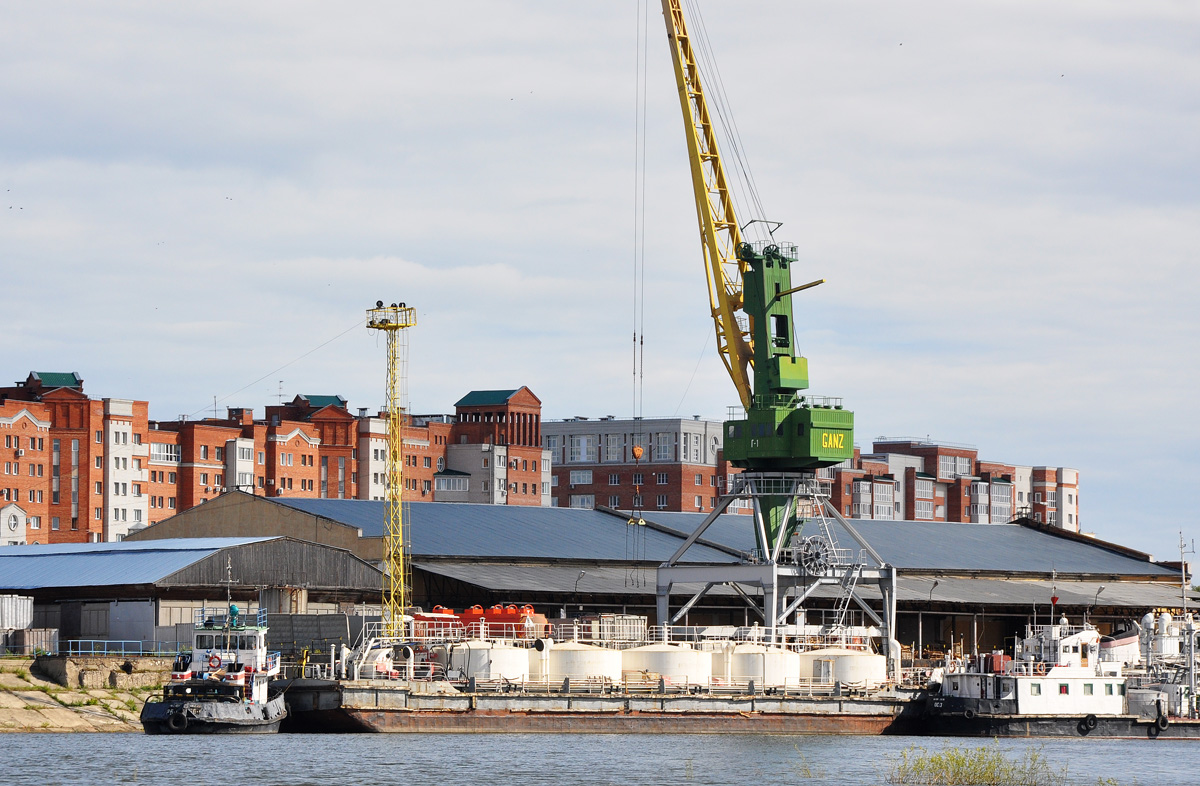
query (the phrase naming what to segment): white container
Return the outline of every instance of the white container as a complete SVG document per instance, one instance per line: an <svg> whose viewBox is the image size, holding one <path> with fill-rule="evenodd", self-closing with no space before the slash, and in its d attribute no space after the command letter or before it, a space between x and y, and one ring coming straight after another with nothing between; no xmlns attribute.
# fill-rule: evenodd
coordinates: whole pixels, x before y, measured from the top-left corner
<svg viewBox="0 0 1200 786"><path fill-rule="evenodd" d="M605 679L615 682L621 681L623 660L621 651L573 642L556 643L542 651L533 648L528 651L530 679L559 681L565 678L573 680Z"/></svg>
<svg viewBox="0 0 1200 786"><path fill-rule="evenodd" d="M882 655L860 652L853 652L836 658L834 665L834 675L837 682L850 685L867 684L878 684L886 681L886 658Z"/></svg>
<svg viewBox="0 0 1200 786"><path fill-rule="evenodd" d="M651 675L656 674L663 678L668 684L681 685L707 685L711 681L713 653L667 644L653 644L622 651L622 672L634 672Z"/></svg>
<svg viewBox="0 0 1200 786"><path fill-rule="evenodd" d="M33 612L33 597L16 595L0 595L0 630L27 629L32 626Z"/></svg>
<svg viewBox="0 0 1200 786"><path fill-rule="evenodd" d="M796 685L799 680L801 658L797 653L780 648L750 643L741 643L729 645L713 653L713 678L728 683L754 681L756 686L773 686Z"/></svg>
<svg viewBox="0 0 1200 786"><path fill-rule="evenodd" d="M463 679L505 679L515 681L526 681L529 676L529 661L528 650L505 645L501 643L474 639L451 645L446 656L448 673L460 673Z"/></svg>
<svg viewBox="0 0 1200 786"><path fill-rule="evenodd" d="M838 659L844 656L854 654L861 654L857 651L843 648L819 648L798 653L799 663L799 678L804 681L827 684L837 681L834 667Z"/></svg>

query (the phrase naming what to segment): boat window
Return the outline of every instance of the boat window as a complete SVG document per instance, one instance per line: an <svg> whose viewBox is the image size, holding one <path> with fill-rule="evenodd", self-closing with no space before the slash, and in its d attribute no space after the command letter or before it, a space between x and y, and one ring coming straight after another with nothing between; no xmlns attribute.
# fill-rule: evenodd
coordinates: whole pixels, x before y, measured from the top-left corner
<svg viewBox="0 0 1200 786"><path fill-rule="evenodd" d="M213 649L213 635L197 635L196 640L196 649Z"/></svg>
<svg viewBox="0 0 1200 786"><path fill-rule="evenodd" d="M959 690L959 682L957 681L953 681L952 684L952 690L957 691Z"/></svg>
<svg viewBox="0 0 1200 786"><path fill-rule="evenodd" d="M1069 645L1063 645L1062 650L1063 653L1066 654L1070 652L1070 648Z"/></svg>
<svg viewBox="0 0 1200 786"><path fill-rule="evenodd" d="M253 635L240 637L240 644L239 648L243 650L251 650L257 648L257 637Z"/></svg>
<svg viewBox="0 0 1200 786"><path fill-rule="evenodd" d="M1119 684L1117 688L1118 692L1118 695L1124 696L1126 692L1125 689L1125 685L1123 684Z"/></svg>
<svg viewBox="0 0 1200 786"><path fill-rule="evenodd" d="M1040 682L1030 682L1030 694L1036 696L1040 696L1042 692Z"/></svg>
<svg viewBox="0 0 1200 786"><path fill-rule="evenodd" d="M1083 686L1083 693L1085 696L1089 696L1093 695L1093 683L1085 683Z"/></svg>
<svg viewBox="0 0 1200 786"><path fill-rule="evenodd" d="M1060 683L1058 687L1059 687L1059 691L1058 691L1060 695L1069 695L1069 684L1064 683Z"/></svg>
<svg viewBox="0 0 1200 786"><path fill-rule="evenodd" d="M1112 696L1114 693L1113 687L1114 688L1113 684L1109 683L1105 685L1105 695Z"/></svg>
<svg viewBox="0 0 1200 786"><path fill-rule="evenodd" d="M1079 645L1077 644L1072 646L1072 652L1077 653L1080 651Z"/></svg>

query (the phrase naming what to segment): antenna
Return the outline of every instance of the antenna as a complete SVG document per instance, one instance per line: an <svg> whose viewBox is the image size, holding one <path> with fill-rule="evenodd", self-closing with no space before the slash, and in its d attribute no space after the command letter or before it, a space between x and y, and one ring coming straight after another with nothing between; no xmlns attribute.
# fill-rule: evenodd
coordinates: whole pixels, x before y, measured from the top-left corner
<svg viewBox="0 0 1200 786"><path fill-rule="evenodd" d="M1185 560L1185 554L1196 554L1193 538L1189 548L1184 538L1182 531L1180 531L1180 545L1181 585L1182 611L1185 619L1188 612L1187 594L1188 586L1188 577L1187 564Z"/></svg>
<svg viewBox="0 0 1200 786"><path fill-rule="evenodd" d="M283 392L283 380L278 380L278 390L276 396L278 404L282 406Z"/></svg>

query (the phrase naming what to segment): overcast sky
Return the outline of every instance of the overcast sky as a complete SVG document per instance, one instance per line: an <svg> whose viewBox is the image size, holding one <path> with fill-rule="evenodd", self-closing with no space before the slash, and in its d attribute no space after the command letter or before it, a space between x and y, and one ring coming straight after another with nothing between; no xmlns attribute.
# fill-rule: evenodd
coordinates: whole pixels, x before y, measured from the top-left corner
<svg viewBox="0 0 1200 786"><path fill-rule="evenodd" d="M413 410L446 413L467 390L529 386L544 402L544 417L633 414L632 352L638 2L295 3L31 3L0 0L0 255L4 312L0 351L8 380L35 370L79 371L91 396L148 399L154 419L231 406L261 407L297 393L341 393L353 407L380 407L384 382L383 342L362 327L364 309L380 299L417 306L408 379ZM987 460L1078 467L1084 530L1175 559L1179 530L1196 535L1197 457L1197 250L1200 246L1200 6L1192 2L712 2L700 8L766 213L800 249L800 279L829 282L796 298L799 338L817 393L843 396L857 417L857 442L869 451L872 437L917 435L976 445ZM714 351L684 141L660 9L651 3L645 126L645 415L722 417L737 397Z"/></svg>

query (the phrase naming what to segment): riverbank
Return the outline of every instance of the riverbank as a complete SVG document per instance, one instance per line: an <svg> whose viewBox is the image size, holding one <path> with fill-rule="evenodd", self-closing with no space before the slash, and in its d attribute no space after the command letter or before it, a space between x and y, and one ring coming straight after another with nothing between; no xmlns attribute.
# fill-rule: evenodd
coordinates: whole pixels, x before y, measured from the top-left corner
<svg viewBox="0 0 1200 786"><path fill-rule="evenodd" d="M146 698L158 691L158 687L149 685L134 687L109 688L95 687L67 687L45 677L37 670L33 659L0 658L0 732L140 732L139 712Z"/></svg>

